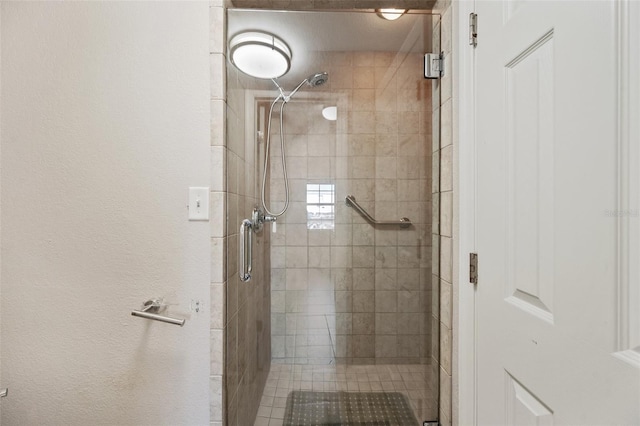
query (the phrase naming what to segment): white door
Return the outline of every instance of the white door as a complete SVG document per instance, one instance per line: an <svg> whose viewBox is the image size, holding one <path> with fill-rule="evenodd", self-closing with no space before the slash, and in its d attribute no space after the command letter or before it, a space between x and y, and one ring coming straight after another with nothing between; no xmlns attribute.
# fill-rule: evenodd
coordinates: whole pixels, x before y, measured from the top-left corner
<svg viewBox="0 0 640 426"><path fill-rule="evenodd" d="M629 305L629 297L637 297L637 266L639 259L623 262L629 251L621 242L635 228L632 240L637 241L637 215L619 210L633 192L621 181L620 150L636 150L638 142L622 136L619 109L621 97L630 94L629 86L620 90L620 32L630 10L638 7L622 1L477 1L478 43L476 50L477 245L479 257L479 281L476 292L477 320L477 420L481 425L640 425L640 379L638 365L637 306ZM620 227L627 218L627 228Z"/></svg>

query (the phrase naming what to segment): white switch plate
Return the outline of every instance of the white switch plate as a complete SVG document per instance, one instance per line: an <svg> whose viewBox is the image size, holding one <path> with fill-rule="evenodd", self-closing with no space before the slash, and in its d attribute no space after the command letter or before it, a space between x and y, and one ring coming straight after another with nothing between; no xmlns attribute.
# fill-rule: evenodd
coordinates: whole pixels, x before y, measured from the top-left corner
<svg viewBox="0 0 640 426"><path fill-rule="evenodd" d="M209 187L189 187L189 221L197 221L201 220L205 221L209 220Z"/></svg>

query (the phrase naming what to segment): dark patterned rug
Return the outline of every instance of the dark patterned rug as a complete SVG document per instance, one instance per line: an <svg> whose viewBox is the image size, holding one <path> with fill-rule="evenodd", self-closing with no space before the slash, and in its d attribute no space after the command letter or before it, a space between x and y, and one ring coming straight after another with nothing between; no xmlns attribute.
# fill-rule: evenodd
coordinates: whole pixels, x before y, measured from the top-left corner
<svg viewBox="0 0 640 426"><path fill-rule="evenodd" d="M356 392L329 392L293 391L288 395L283 426L414 426L418 425L407 397L401 393L373 392L368 393Z"/></svg>

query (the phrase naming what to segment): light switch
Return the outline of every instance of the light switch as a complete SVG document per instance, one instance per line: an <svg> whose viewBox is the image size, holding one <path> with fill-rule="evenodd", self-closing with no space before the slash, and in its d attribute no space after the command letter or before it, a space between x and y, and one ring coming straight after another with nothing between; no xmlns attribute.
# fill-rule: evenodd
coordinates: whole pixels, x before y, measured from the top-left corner
<svg viewBox="0 0 640 426"><path fill-rule="evenodd" d="M201 220L205 221L209 220L209 187L189 187L189 221L197 221Z"/></svg>

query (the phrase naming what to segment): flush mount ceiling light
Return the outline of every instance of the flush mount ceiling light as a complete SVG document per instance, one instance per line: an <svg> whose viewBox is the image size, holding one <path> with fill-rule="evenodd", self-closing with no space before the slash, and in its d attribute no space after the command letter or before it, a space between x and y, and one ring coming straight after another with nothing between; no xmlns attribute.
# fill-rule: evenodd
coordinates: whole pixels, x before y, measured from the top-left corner
<svg viewBox="0 0 640 426"><path fill-rule="evenodd" d="M282 40L271 34L255 31L238 33L230 41L229 46L231 62L241 71L246 74L255 78L266 79L278 78L285 74L289 71L291 64L291 50Z"/></svg>
<svg viewBox="0 0 640 426"><path fill-rule="evenodd" d="M407 9L384 8L382 9L377 9L376 12L381 18L392 21L397 19L407 12Z"/></svg>

